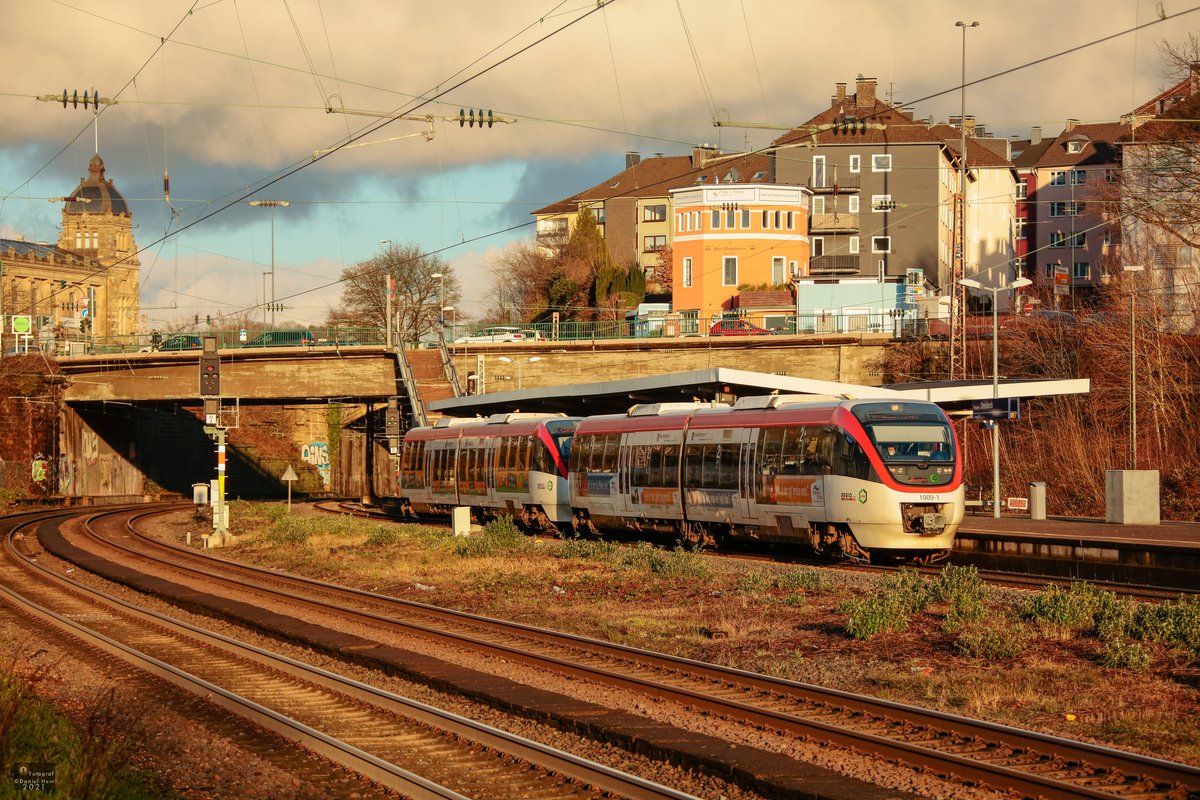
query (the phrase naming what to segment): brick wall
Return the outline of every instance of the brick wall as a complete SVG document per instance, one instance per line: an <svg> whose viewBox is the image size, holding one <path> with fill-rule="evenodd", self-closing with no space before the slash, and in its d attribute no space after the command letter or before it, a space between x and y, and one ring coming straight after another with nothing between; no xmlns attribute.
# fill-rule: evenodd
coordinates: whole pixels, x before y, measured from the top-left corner
<svg viewBox="0 0 1200 800"><path fill-rule="evenodd" d="M39 497L55 493L58 454L57 437L58 402L61 395L59 385L52 376L54 368L39 356L14 356L0 360L0 495L9 494L25 497Z"/></svg>

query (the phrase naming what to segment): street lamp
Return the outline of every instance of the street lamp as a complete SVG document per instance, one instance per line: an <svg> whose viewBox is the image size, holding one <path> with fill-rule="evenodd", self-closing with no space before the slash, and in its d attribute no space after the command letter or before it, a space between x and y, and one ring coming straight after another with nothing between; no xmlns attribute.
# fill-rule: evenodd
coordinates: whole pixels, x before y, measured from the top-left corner
<svg viewBox="0 0 1200 800"><path fill-rule="evenodd" d="M525 362L534 363L543 359L539 356L535 356L523 359L515 359L505 356L500 356L498 360L505 363L516 363L518 368L518 391L522 390L522 364Z"/></svg>
<svg viewBox="0 0 1200 800"><path fill-rule="evenodd" d="M964 278L958 282L962 285L973 289L990 291L993 295L992 300L993 330L992 334L993 356L992 363L993 409L998 396L998 292L1021 288L1033 284L1029 278L1019 277L1008 283L994 287L985 286L975 280ZM993 518L1000 518L1000 471L999 448L999 431L998 420L992 419L993 478Z"/></svg>
<svg viewBox="0 0 1200 800"><path fill-rule="evenodd" d="M280 206L285 207L290 205L290 201L272 199L250 201L249 205L255 207L269 207L271 211L271 290L270 294L271 314L271 326L273 330L276 322L275 315L275 228L274 224L275 208Z"/></svg>
<svg viewBox="0 0 1200 800"><path fill-rule="evenodd" d="M393 307L394 282L390 267L386 259L392 240L380 240L380 244L384 246L385 271L386 277L385 285L386 303L385 317L386 347L390 350L393 345Z"/></svg>

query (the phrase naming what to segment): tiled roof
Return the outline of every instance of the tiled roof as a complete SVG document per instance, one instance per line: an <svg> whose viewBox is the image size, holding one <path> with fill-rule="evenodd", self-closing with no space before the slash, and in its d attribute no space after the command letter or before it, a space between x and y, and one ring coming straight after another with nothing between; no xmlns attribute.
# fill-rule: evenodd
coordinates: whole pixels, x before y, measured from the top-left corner
<svg viewBox="0 0 1200 800"><path fill-rule="evenodd" d="M934 134L924 122L913 120L910 115L889 104L880 102L870 107L853 107L854 115L845 111L844 106L835 102L831 107L776 139L771 145L776 146L812 141L821 145L853 144L858 145L874 144L943 143L941 138Z"/></svg>
<svg viewBox="0 0 1200 800"><path fill-rule="evenodd" d="M1120 155L1116 144L1129 135L1130 127L1127 123L1106 122L1098 123L1079 124L1069 131L1065 130L1056 137L1041 155L1033 166L1040 168L1064 166L1080 166L1114 164L1120 162ZM1071 153L1067 151L1066 142L1072 139L1078 139L1081 134L1088 139L1079 153Z"/></svg>
<svg viewBox="0 0 1200 800"><path fill-rule="evenodd" d="M71 256L72 254L61 249L56 246L14 239L0 238L0 253L15 252L18 257L29 258L52 258L56 256Z"/></svg>
<svg viewBox="0 0 1200 800"><path fill-rule="evenodd" d="M1013 163L973 138L967 137L967 163L969 167L988 167L1011 168ZM962 140L960 128L947 124L937 124L928 128L945 142L956 155L959 151Z"/></svg>
<svg viewBox="0 0 1200 800"><path fill-rule="evenodd" d="M1037 162L1049 147L1054 144L1054 139L1046 138L1035 144L1028 140L1012 141L1013 156L1013 164L1020 170L1030 170L1036 168Z"/></svg>
<svg viewBox="0 0 1200 800"><path fill-rule="evenodd" d="M667 197L670 189L684 187L699 183L710 185L718 183L766 183L769 176L769 163L767 155L754 153L728 158L701 168L693 168L693 156L663 156L644 159L609 179L569 197L533 211L534 216L573 213L578 210L580 203L601 201L619 197ZM720 158L723 154L710 150L710 157Z"/></svg>

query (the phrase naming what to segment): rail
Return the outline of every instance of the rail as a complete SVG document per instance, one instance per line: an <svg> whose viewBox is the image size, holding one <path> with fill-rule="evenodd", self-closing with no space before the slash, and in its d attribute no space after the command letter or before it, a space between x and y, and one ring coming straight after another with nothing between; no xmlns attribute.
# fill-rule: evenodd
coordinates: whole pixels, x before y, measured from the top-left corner
<svg viewBox="0 0 1200 800"><path fill-rule="evenodd" d="M454 393L454 397L461 397L463 393L458 377L457 370L448 348L444 332L439 331L439 338L438 343L441 356L443 369L446 379L450 384Z"/></svg>
<svg viewBox="0 0 1200 800"><path fill-rule="evenodd" d="M415 426L424 427L428 425L428 417L415 380L412 369L404 347L398 344L394 349L397 357L397 365L402 386L409 405L411 422Z"/></svg>

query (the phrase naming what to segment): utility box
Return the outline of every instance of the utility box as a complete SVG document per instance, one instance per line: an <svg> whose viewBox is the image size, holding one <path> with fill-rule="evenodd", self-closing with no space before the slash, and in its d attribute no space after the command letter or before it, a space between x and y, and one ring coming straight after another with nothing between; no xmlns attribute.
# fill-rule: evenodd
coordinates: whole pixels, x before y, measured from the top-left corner
<svg viewBox="0 0 1200 800"><path fill-rule="evenodd" d="M193 504L199 507L207 506L209 502L209 487L207 483L195 483L192 485L193 493Z"/></svg>
<svg viewBox="0 0 1200 800"><path fill-rule="evenodd" d="M469 507L458 506L452 509L451 519L454 536L468 536L471 530L470 511Z"/></svg>
<svg viewBox="0 0 1200 800"><path fill-rule="evenodd" d="M1129 525L1160 525L1160 491L1159 472L1155 470L1107 470L1105 474L1106 521L1110 523Z"/></svg>
<svg viewBox="0 0 1200 800"><path fill-rule="evenodd" d="M1029 482L1029 512L1031 520L1046 520L1046 482Z"/></svg>

